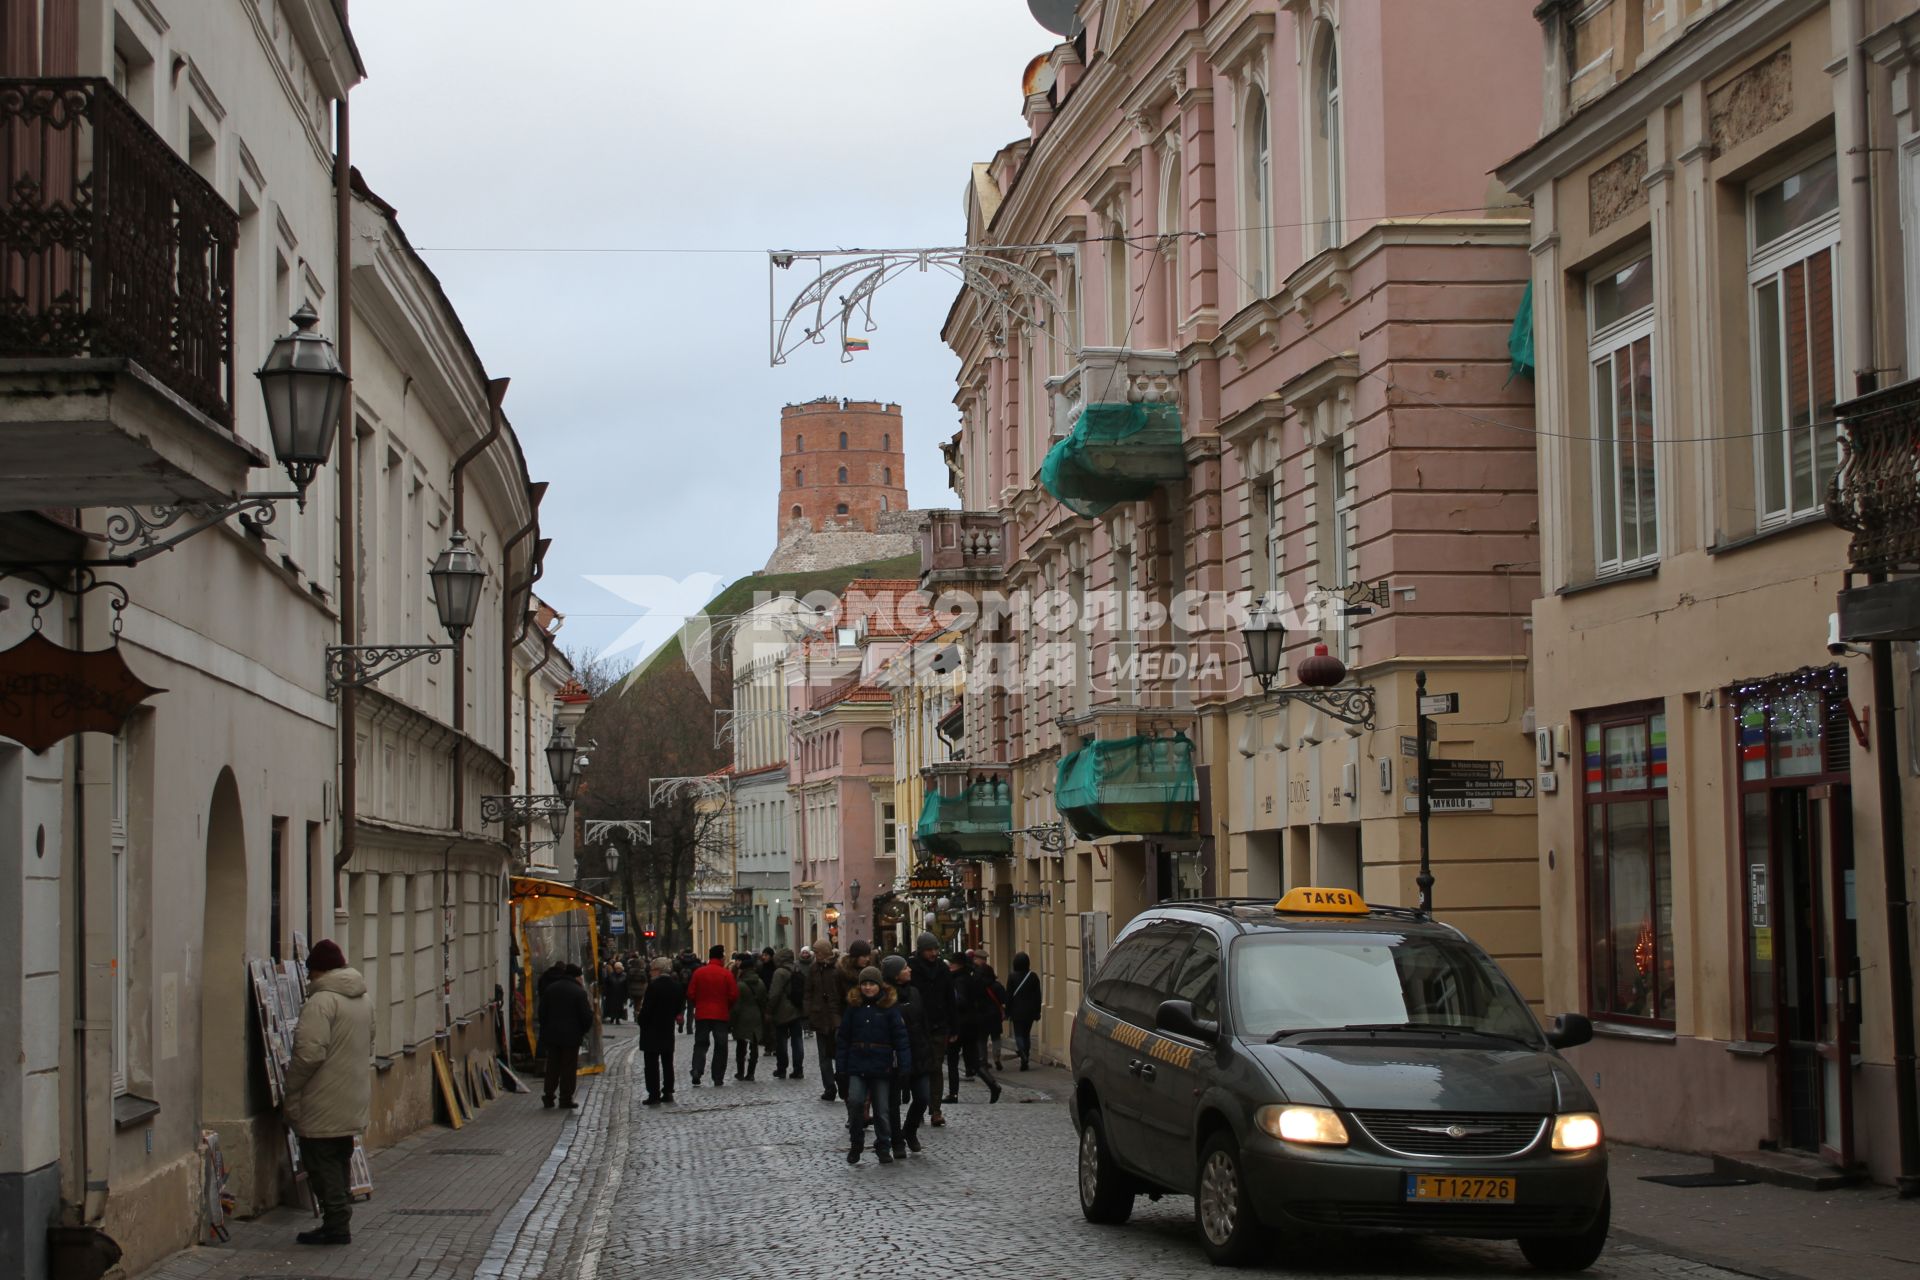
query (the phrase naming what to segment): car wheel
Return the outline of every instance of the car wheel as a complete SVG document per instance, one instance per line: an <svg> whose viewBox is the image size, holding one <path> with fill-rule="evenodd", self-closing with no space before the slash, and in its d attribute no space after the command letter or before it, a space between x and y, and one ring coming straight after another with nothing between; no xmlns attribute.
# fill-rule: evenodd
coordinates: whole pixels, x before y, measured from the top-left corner
<svg viewBox="0 0 1920 1280"><path fill-rule="evenodd" d="M1134 1204L1135 1194L1114 1162L1107 1143L1101 1112L1096 1108L1090 1108L1082 1120L1079 1146L1078 1179L1081 1208L1087 1220L1096 1224L1115 1225L1124 1224L1130 1217Z"/></svg>
<svg viewBox="0 0 1920 1280"><path fill-rule="evenodd" d="M1255 1212L1235 1141L1228 1132L1215 1133L1202 1149L1195 1199L1195 1212L1206 1254L1216 1265L1237 1266L1249 1260L1262 1242L1264 1231Z"/></svg>
<svg viewBox="0 0 1920 1280"><path fill-rule="evenodd" d="M1610 1190L1604 1197L1599 1211L1593 1222L1585 1231L1570 1235L1522 1238L1519 1242L1522 1253L1530 1264L1543 1271L1568 1273L1585 1270L1595 1262L1604 1248L1610 1225Z"/></svg>

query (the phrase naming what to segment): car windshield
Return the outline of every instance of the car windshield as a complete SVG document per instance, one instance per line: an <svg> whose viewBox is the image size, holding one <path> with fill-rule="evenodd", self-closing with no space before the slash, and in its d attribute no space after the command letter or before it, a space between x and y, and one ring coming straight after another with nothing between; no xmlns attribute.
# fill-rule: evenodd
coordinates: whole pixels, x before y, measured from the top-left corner
<svg viewBox="0 0 1920 1280"><path fill-rule="evenodd" d="M1268 1037L1289 1032L1354 1028L1459 1031L1510 1038L1536 1047L1543 1042L1536 1020L1491 959L1470 943L1450 938L1384 933L1331 934L1318 932L1242 937L1232 952L1232 997L1237 1033L1249 1037Z"/></svg>

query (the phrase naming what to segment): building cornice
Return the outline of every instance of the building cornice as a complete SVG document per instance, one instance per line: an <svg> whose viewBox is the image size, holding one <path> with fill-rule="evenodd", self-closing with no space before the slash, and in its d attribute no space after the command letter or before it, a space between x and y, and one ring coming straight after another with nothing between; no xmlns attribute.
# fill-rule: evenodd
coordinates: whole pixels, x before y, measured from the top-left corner
<svg viewBox="0 0 1920 1280"><path fill-rule="evenodd" d="M1724 71L1768 42L1781 38L1801 21L1826 6L1830 0L1753 0L1745 4L1724 6L1703 19L1607 93L1576 110L1569 119L1526 150L1496 168L1495 174L1507 189L1525 197L1545 183L1580 166L1635 129L1644 129L1649 116L1669 102L1677 100L1683 87Z"/></svg>

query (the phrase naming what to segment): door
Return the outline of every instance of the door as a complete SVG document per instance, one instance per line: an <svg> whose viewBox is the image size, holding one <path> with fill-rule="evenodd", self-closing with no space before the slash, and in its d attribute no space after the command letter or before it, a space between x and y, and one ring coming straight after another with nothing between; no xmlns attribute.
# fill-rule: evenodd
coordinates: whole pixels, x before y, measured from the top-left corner
<svg viewBox="0 0 1920 1280"><path fill-rule="evenodd" d="M1833 786L1812 788L1810 830L1815 842L1816 862L1822 880L1819 959L1820 979L1815 1049L1820 1065L1820 1155L1830 1162L1845 1168L1853 1163L1851 1088L1854 1052L1858 1041L1860 980L1857 951L1850 787Z"/></svg>
<svg viewBox="0 0 1920 1280"><path fill-rule="evenodd" d="M1148 1045L1149 1052L1141 1054L1141 1124L1155 1164L1178 1190L1190 1193L1197 1169L1194 1135L1195 1104L1213 1054L1211 1045L1161 1032ZM1170 985L1159 993L1155 1001L1180 998L1191 1002L1198 1019L1217 1023L1220 1019L1219 1001L1220 945L1210 929L1201 928L1183 957Z"/></svg>
<svg viewBox="0 0 1920 1280"><path fill-rule="evenodd" d="M1849 787L1842 786L1780 787L1771 792L1773 880L1779 886L1773 961L1779 1035L1776 1075L1782 1144L1844 1166L1852 1161L1851 1118L1852 1059L1858 1031L1858 966L1855 941Z"/></svg>
<svg viewBox="0 0 1920 1280"><path fill-rule="evenodd" d="M1149 1098L1156 1090L1161 1062L1149 1051L1158 1038L1152 1031L1158 1004L1173 987L1178 967L1196 930L1176 921L1154 922L1126 940L1114 958L1127 963L1117 971L1113 992L1102 1004L1120 1021L1109 1029L1103 1057L1107 1065L1100 1086L1109 1117L1108 1136L1117 1156L1128 1166L1158 1180L1170 1177L1153 1136L1154 1120L1149 1113ZM1105 996L1108 977L1103 970L1098 990Z"/></svg>

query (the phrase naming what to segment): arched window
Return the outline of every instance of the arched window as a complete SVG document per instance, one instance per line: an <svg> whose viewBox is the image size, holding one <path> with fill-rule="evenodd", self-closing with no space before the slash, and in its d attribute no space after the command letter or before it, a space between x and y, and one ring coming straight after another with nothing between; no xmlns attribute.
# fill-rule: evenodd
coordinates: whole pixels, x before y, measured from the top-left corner
<svg viewBox="0 0 1920 1280"><path fill-rule="evenodd" d="M836 515L843 517L848 515L849 511L848 506L844 501L836 505Z"/></svg>
<svg viewBox="0 0 1920 1280"><path fill-rule="evenodd" d="M801 518L803 513L801 505L795 504L791 509L791 518L797 520Z"/></svg>
<svg viewBox="0 0 1920 1280"><path fill-rule="evenodd" d="M893 474L890 466L883 468L883 483L888 486L893 485Z"/></svg>
<svg viewBox="0 0 1920 1280"><path fill-rule="evenodd" d="M839 447L842 451L848 448L848 434L843 431L839 433Z"/></svg>
<svg viewBox="0 0 1920 1280"><path fill-rule="evenodd" d="M1316 251L1334 247L1344 240L1342 187L1343 173L1341 101L1337 41L1333 27L1325 21L1319 25L1313 65L1313 121L1311 190L1314 194L1314 211L1316 226Z"/></svg>
<svg viewBox="0 0 1920 1280"><path fill-rule="evenodd" d="M794 483L798 486L804 485L804 472L802 468L795 468L794 475Z"/></svg>
<svg viewBox="0 0 1920 1280"><path fill-rule="evenodd" d="M890 433L883 433L882 444L883 451L890 451L891 447L891 438Z"/></svg>
<svg viewBox="0 0 1920 1280"><path fill-rule="evenodd" d="M798 434L796 438L795 452L804 452L804 434Z"/></svg>
<svg viewBox="0 0 1920 1280"><path fill-rule="evenodd" d="M880 510L884 512L890 509L887 495L883 494L880 499Z"/></svg>
<svg viewBox="0 0 1920 1280"><path fill-rule="evenodd" d="M844 466L838 467L838 482L844 484L848 482L848 469Z"/></svg>
<svg viewBox="0 0 1920 1280"><path fill-rule="evenodd" d="M1182 226L1183 221L1179 155L1176 151L1167 157L1161 172L1162 191L1160 225L1163 283L1163 305L1165 309L1166 347L1178 347L1178 332L1181 319L1182 286L1184 277Z"/></svg>
<svg viewBox="0 0 1920 1280"><path fill-rule="evenodd" d="M1245 248L1247 281L1255 298L1265 297L1272 287L1271 146L1269 114L1265 94L1256 89L1249 97L1244 118L1243 148L1245 157Z"/></svg>

